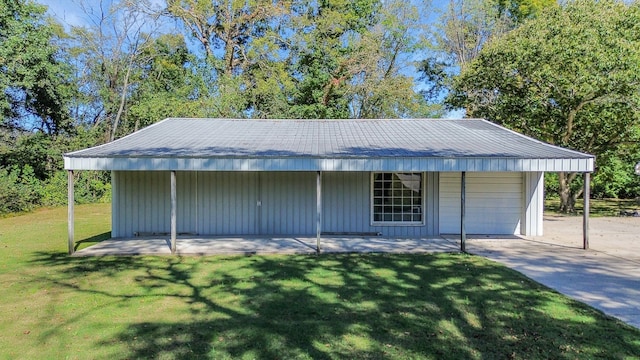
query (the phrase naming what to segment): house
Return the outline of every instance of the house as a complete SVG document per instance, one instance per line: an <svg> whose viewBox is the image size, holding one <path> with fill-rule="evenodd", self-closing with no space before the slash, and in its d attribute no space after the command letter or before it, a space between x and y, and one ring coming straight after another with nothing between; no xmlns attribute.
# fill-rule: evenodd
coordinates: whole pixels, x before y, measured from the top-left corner
<svg viewBox="0 0 640 360"><path fill-rule="evenodd" d="M116 238L133 237L142 234L171 234L173 250L177 234L220 235L314 235L319 239L324 235L376 234L387 237L425 238L448 234L477 234L518 234L530 236L542 235L544 172L584 172L586 185L594 166L594 156L540 142L481 119L314 120L194 119L169 118L113 142L64 155L65 167L69 172L69 247L73 252L73 170L106 170L112 172L112 236Z"/></svg>

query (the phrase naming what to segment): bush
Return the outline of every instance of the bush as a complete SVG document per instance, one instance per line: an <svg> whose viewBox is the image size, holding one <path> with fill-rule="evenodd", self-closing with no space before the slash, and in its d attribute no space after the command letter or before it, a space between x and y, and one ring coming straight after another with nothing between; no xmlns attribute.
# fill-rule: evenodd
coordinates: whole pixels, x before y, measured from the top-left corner
<svg viewBox="0 0 640 360"><path fill-rule="evenodd" d="M77 172L74 176L74 194L75 202L79 204L101 202L111 202L111 191L110 176L108 172L81 171L83 172ZM42 204L46 206L61 206L67 204L68 189L67 178L67 171L62 170L57 172L46 181L43 190Z"/></svg>
<svg viewBox="0 0 640 360"><path fill-rule="evenodd" d="M0 214L29 211L40 204L41 196L43 188L41 183L35 176L33 169L28 164L21 168L17 166L13 166L9 168L0 167Z"/></svg>

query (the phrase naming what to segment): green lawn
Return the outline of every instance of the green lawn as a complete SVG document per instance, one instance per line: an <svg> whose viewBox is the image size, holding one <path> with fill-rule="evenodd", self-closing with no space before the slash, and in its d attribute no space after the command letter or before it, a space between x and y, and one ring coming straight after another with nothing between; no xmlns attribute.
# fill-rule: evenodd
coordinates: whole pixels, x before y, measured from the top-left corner
<svg viewBox="0 0 640 360"><path fill-rule="evenodd" d="M619 216L621 211L629 211L640 210L640 204L635 199L590 199L590 216L595 217ZM545 199L545 214L558 214L557 209L559 209L560 201L559 199ZM583 205L583 199L579 199L576 203L576 215L582 215L584 206Z"/></svg>
<svg viewBox="0 0 640 360"><path fill-rule="evenodd" d="M124 257L76 258L66 256L66 208L39 211L22 216L0 219L0 282L2 290L0 297L0 359L199 359L243 358L248 359L335 359L350 358L377 359L545 359L634 358L640 354L640 332L589 307L566 298L502 266L478 257L456 254L424 255L341 255L301 256ZM109 231L109 204L77 206L77 238L98 241Z"/></svg>

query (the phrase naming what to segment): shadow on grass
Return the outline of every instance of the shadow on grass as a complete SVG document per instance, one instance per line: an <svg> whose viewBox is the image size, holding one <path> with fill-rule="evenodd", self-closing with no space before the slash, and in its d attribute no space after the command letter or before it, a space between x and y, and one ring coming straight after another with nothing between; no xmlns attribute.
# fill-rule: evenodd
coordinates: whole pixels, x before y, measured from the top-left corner
<svg viewBox="0 0 640 360"><path fill-rule="evenodd" d="M33 280L51 282L77 292L117 299L118 306L93 310L131 312L139 301L156 301L159 307L170 298L173 308L156 310L182 314L177 318L167 315L165 320L130 322L124 330L96 343L96 347L117 343L126 344L127 358L162 358L185 359L210 358L434 358L439 359L546 358L565 359L598 357L621 358L640 353L639 332L584 305L565 298L506 268L478 257L455 254L426 255L330 254L318 256L160 257L69 258L66 254L38 253L32 265L49 267L56 272L46 278ZM93 286L90 281L78 282L80 276L112 279L113 286ZM118 286L124 279L135 282L133 287Z"/></svg>
<svg viewBox="0 0 640 360"><path fill-rule="evenodd" d="M103 241L108 240L111 238L111 232L105 232L100 234L92 236L91 237L80 240L75 243L74 251L94 245Z"/></svg>

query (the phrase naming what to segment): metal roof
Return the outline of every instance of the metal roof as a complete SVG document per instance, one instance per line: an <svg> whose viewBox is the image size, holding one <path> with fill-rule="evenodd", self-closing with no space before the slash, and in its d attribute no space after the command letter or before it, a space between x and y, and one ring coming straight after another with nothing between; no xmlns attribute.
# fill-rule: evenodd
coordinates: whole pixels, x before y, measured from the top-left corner
<svg viewBox="0 0 640 360"><path fill-rule="evenodd" d="M216 171L220 170L265 171L572 171L580 172L593 171L594 156L543 143L481 119L315 120L196 119L169 118L115 141L99 146L65 154L65 168L73 170L189 170Z"/></svg>

